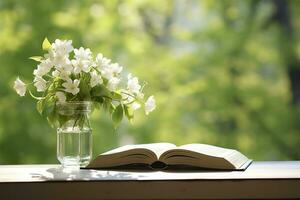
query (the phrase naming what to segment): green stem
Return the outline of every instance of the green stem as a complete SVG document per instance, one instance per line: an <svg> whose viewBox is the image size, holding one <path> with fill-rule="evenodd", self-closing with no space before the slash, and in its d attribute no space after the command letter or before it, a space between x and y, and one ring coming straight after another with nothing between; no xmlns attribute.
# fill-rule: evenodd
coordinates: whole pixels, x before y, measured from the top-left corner
<svg viewBox="0 0 300 200"><path fill-rule="evenodd" d="M48 74L44 75L52 79L56 78Z"/></svg>
<svg viewBox="0 0 300 200"><path fill-rule="evenodd" d="M33 82L25 84L27 87L27 85L31 85L35 83Z"/></svg>
<svg viewBox="0 0 300 200"><path fill-rule="evenodd" d="M73 130L74 129L80 117L79 115L74 122L73 126Z"/></svg>
<svg viewBox="0 0 300 200"><path fill-rule="evenodd" d="M129 105L135 102L135 100L127 103L125 104L128 105Z"/></svg>
<svg viewBox="0 0 300 200"><path fill-rule="evenodd" d="M121 93L128 95L134 98L135 99L131 102L129 103L134 103L132 102L137 101L139 103L143 104L144 102L140 100L140 99L135 97L135 96L128 93L124 92L121 91Z"/></svg>
<svg viewBox="0 0 300 200"><path fill-rule="evenodd" d="M121 91L121 93L125 94L132 97L136 99L136 97L134 95L124 92Z"/></svg>
<svg viewBox="0 0 300 200"><path fill-rule="evenodd" d="M38 97L34 96L30 90L28 88L29 93L31 97L37 100L41 100L46 98L44 97Z"/></svg>
<svg viewBox="0 0 300 200"><path fill-rule="evenodd" d="M144 82L141 89L140 90L142 93L144 89L144 87L149 83L145 82Z"/></svg>
<svg viewBox="0 0 300 200"><path fill-rule="evenodd" d="M76 95L69 100L72 101L75 99L76 99L77 96Z"/></svg>
<svg viewBox="0 0 300 200"><path fill-rule="evenodd" d="M108 99L109 99L113 101L121 102L120 101L119 99L115 99L111 97L107 96L103 95L105 96L100 96Z"/></svg>
<svg viewBox="0 0 300 200"><path fill-rule="evenodd" d="M96 67L91 67L96 71L101 75L101 73ZM103 76L101 76L101 77L102 77Z"/></svg>

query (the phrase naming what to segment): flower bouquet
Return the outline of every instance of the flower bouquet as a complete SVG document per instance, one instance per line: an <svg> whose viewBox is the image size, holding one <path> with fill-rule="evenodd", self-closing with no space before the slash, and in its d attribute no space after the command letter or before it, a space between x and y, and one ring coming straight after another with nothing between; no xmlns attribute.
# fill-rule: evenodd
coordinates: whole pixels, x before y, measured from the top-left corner
<svg viewBox="0 0 300 200"><path fill-rule="evenodd" d="M37 110L42 116L46 117L51 126L57 127L58 139L57 150L58 158L64 166L69 166L78 165L82 166L87 165L91 157L91 130L88 118L92 108L102 108L111 115L112 120L115 127L121 122L124 116L130 121L133 119L135 111L143 107L146 114L147 115L154 110L156 106L154 97L150 96L146 100L143 91L145 84L140 84L139 79L131 74L124 77L122 73L123 67L107 58L100 53L94 57L90 49L81 47L77 49L73 47L71 40L61 40L57 39L51 44L46 37L42 44L42 49L47 52L42 56L34 56L29 58L39 62L36 69L33 72L34 77L33 82L26 84L18 77L14 84L14 88L20 96L25 96L27 90L31 97L37 100ZM33 92L35 86L36 92Z"/></svg>

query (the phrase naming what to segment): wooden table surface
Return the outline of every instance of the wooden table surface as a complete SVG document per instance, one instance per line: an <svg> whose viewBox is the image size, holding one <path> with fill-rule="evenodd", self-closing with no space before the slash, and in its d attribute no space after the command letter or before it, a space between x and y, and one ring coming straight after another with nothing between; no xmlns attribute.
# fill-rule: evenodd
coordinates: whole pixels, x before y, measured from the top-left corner
<svg viewBox="0 0 300 200"><path fill-rule="evenodd" d="M271 162L253 162L246 171L182 171L178 172L172 171L126 171L88 170L68 171L64 170L58 165L0 165L0 199L287 199L300 198L300 161L275 161Z"/></svg>

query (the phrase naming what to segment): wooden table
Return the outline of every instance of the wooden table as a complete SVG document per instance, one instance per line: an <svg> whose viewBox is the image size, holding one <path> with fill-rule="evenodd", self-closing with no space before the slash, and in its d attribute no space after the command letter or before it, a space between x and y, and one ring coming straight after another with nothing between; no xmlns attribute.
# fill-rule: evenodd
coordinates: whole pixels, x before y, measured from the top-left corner
<svg viewBox="0 0 300 200"><path fill-rule="evenodd" d="M194 171L185 172L139 171L116 171L94 170L65 171L61 169L59 165L4 165L0 166L0 200L13 199L287 199L300 198L300 161L288 161L273 162L253 162L246 171Z"/></svg>

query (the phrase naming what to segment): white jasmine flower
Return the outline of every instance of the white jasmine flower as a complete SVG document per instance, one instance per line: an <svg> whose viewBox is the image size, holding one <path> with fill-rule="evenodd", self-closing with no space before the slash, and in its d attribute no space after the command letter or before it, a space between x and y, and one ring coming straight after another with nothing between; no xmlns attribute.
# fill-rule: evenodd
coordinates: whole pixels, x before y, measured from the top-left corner
<svg viewBox="0 0 300 200"><path fill-rule="evenodd" d="M109 80L109 79L113 78L113 72L108 68L103 68L105 69L101 70L101 75L105 78Z"/></svg>
<svg viewBox="0 0 300 200"><path fill-rule="evenodd" d="M53 64L54 65L56 69L64 65L70 65L71 63L68 57L68 55L62 55L54 54L54 57L50 60L52 60Z"/></svg>
<svg viewBox="0 0 300 200"><path fill-rule="evenodd" d="M19 77L15 80L14 84L14 88L18 95L23 96L25 96L26 90L26 85L23 81L19 79Z"/></svg>
<svg viewBox="0 0 300 200"><path fill-rule="evenodd" d="M85 95L80 93L91 93L91 99L95 99L93 95L97 95L94 91L90 92L92 87L94 89L101 86L105 86L116 98L113 98L113 105L123 104L132 111L140 109L143 107L146 114L147 115L156 108L156 103L154 97L150 96L145 102L142 91L143 86L140 85L138 77L134 77L130 73L127 78L127 82L124 88L122 88L120 83L123 76L119 76L124 68L117 63L111 63L111 60L103 56L101 53L97 54L95 59L90 49L81 47L75 50L71 40L61 40L57 39L49 46L49 42L46 38L42 44L43 49L47 49L47 53L42 57L33 57L34 60L41 61L33 72L34 76L33 84L36 88L38 92L44 92L43 96L37 99L42 99L50 95L57 103L64 103L71 99L79 98L76 95L84 97ZM14 81L14 88L20 96L25 96L26 92L26 84L18 78ZM121 90L121 97L118 97ZM126 116L131 120L131 116ZM88 88L81 88L85 86ZM35 98L29 91L33 98ZM110 101L108 98L108 104Z"/></svg>
<svg viewBox="0 0 300 200"><path fill-rule="evenodd" d="M61 66L63 67L59 68L59 70L55 70L52 72L52 76L62 78L60 79L66 80L70 79L71 72L69 67L67 66Z"/></svg>
<svg viewBox="0 0 300 200"><path fill-rule="evenodd" d="M37 89L38 92L44 92L46 90L47 86L46 83L47 85L47 81L42 78L43 77L36 76L34 79L34 83L35 81L34 85Z"/></svg>
<svg viewBox="0 0 300 200"><path fill-rule="evenodd" d="M90 73L91 77L90 83L91 87L95 87L96 85L104 83L103 82L103 81L100 75L96 73L98 72L94 71Z"/></svg>
<svg viewBox="0 0 300 200"><path fill-rule="evenodd" d="M65 88L65 90L66 92L71 93L74 95L76 95L80 91L78 87L80 82L80 81L76 79L73 82L72 79L66 79L68 80L61 85Z"/></svg>
<svg viewBox="0 0 300 200"><path fill-rule="evenodd" d="M120 79L115 77L114 77L110 79L109 80L107 86L108 90L112 91L116 90L117 87L120 82Z"/></svg>
<svg viewBox="0 0 300 200"><path fill-rule="evenodd" d="M66 95L62 92L58 91L60 92L56 92L56 95L55 95L58 100L59 103L65 103L66 101Z"/></svg>
<svg viewBox="0 0 300 200"><path fill-rule="evenodd" d="M109 80L110 79L114 77L119 75L123 69L123 67L116 63L112 64L111 64L102 69L101 73L103 77Z"/></svg>
<svg viewBox="0 0 300 200"><path fill-rule="evenodd" d="M73 69L71 66L71 68L67 66L63 66L58 70L59 72L59 77L64 80L66 80L70 79L70 74L71 76L72 70Z"/></svg>
<svg viewBox="0 0 300 200"><path fill-rule="evenodd" d="M33 75L37 76L41 76L40 77L45 75L46 74L44 70L43 72L43 70L41 67L40 68L38 64L37 70L36 68L33 72Z"/></svg>
<svg viewBox="0 0 300 200"><path fill-rule="evenodd" d="M74 49L75 57L75 59L71 61L74 67L74 73L77 74L81 72L82 71L88 73L90 71L92 63L92 51L91 53L90 49L85 49L82 47L78 48L80 49Z"/></svg>
<svg viewBox="0 0 300 200"><path fill-rule="evenodd" d="M55 65L55 69L56 69L60 71L63 71L61 70L65 71L72 72L73 68L71 61L70 62L69 58L65 57L63 58L62 58L58 60L57 59Z"/></svg>
<svg viewBox="0 0 300 200"><path fill-rule="evenodd" d="M138 110L141 106L142 105L136 102L134 102L131 104L131 108L134 110Z"/></svg>
<svg viewBox="0 0 300 200"><path fill-rule="evenodd" d="M60 73L58 70L54 70L52 73L52 76L55 77L59 77Z"/></svg>
<svg viewBox="0 0 300 200"><path fill-rule="evenodd" d="M78 48L80 49L74 49L75 57L78 60L91 60L92 56L92 53L89 48L85 49L82 47Z"/></svg>
<svg viewBox="0 0 300 200"><path fill-rule="evenodd" d="M71 72L67 71L60 71L59 76L62 80L66 80L70 79Z"/></svg>
<svg viewBox="0 0 300 200"><path fill-rule="evenodd" d="M61 72L57 70L56 70L52 72L52 76L57 78L57 77L63 80L67 80L70 79L70 73L69 73L65 71L61 71Z"/></svg>
<svg viewBox="0 0 300 200"><path fill-rule="evenodd" d="M130 73L128 76L127 88L130 93L133 93L138 94L140 89L141 89L141 85L140 85L137 77L132 77L132 76Z"/></svg>
<svg viewBox="0 0 300 200"><path fill-rule="evenodd" d="M44 71L46 71L46 73L50 72L53 66L53 65L52 61L48 58L49 59L42 60L41 64L40 62L40 67L43 68Z"/></svg>
<svg viewBox="0 0 300 200"><path fill-rule="evenodd" d="M61 72L65 72L69 74L71 74L73 70L73 67L70 65L64 65L58 68L56 69Z"/></svg>
<svg viewBox="0 0 300 200"><path fill-rule="evenodd" d="M72 45L72 41L70 40L62 40L56 39L54 43L52 43L52 51L54 51L57 56L64 56L62 57L66 56L74 49Z"/></svg>
<svg viewBox="0 0 300 200"><path fill-rule="evenodd" d="M156 102L155 101L154 96L150 96L145 103L145 111L146 115L147 115L154 110L156 106Z"/></svg>
<svg viewBox="0 0 300 200"><path fill-rule="evenodd" d="M52 62L48 59L47 59L43 61L37 66L37 70L36 68L33 73L35 76L39 76L41 77L50 72L53 66Z"/></svg>
<svg viewBox="0 0 300 200"><path fill-rule="evenodd" d="M115 76L121 73L123 69L124 68L117 63L114 63L110 65L109 66L113 72Z"/></svg>
<svg viewBox="0 0 300 200"><path fill-rule="evenodd" d="M89 60L72 60L72 63L74 67L74 72L75 74L79 74L82 70L83 71L87 73L90 71L90 64L91 64Z"/></svg>
<svg viewBox="0 0 300 200"><path fill-rule="evenodd" d="M105 68L110 64L111 60L106 58L100 53L98 54L97 55L95 61L96 66L100 71L104 69Z"/></svg>

